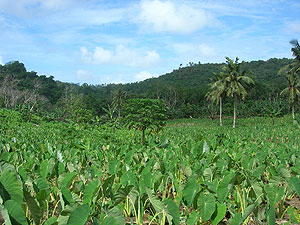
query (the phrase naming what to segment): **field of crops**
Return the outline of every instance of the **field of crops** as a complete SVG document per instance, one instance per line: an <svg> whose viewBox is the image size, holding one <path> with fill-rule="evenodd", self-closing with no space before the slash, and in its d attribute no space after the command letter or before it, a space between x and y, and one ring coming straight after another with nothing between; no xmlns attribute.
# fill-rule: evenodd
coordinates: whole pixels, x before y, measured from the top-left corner
<svg viewBox="0 0 300 225"><path fill-rule="evenodd" d="M258 118L238 119L236 130L231 127L231 119L224 120L224 127L218 127L218 121L206 119L196 119L169 121L164 129L158 134L147 134L144 147L140 143L140 132L123 128L119 129L102 125L81 125L58 122L23 122L19 114L4 110L0 111L0 223L11 224L27 224L64 225L105 224L109 225L120 224L237 224L300 224L300 133L299 126L290 122L288 117L276 119L273 126L271 119Z"/></svg>

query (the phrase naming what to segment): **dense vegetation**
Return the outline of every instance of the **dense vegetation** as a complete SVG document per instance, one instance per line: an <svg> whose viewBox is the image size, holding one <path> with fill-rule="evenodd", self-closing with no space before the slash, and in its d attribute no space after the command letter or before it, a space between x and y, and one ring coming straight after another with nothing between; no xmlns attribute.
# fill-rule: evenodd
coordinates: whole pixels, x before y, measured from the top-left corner
<svg viewBox="0 0 300 225"><path fill-rule="evenodd" d="M0 67L0 105L7 108L24 107L26 104L28 108L41 113L45 111L52 112L53 118L59 118L64 119L78 116L78 114L98 116L106 115L110 107L113 111L113 103L115 98L121 90L126 98L145 98L162 99L168 108L168 113L170 118L195 117L215 117L217 114L217 107L206 100L205 96L214 73L219 73L225 64L211 63L212 64L191 63L172 72L158 77L135 83L127 84L90 85L86 84L79 85L55 81L53 77L40 76L35 72L28 72L23 64L17 61L8 63ZM250 89L246 101L239 104L237 113L241 116L252 115L262 116L264 115L277 114L281 115L289 112L288 99L279 95L280 93L288 84L283 74L278 75L278 71L283 67L294 62L290 59L279 59L273 58L266 61L261 60L241 63L243 69L251 71L250 77L255 81L255 85ZM232 100L225 98L223 110L224 115L231 116L233 111ZM118 113L116 109L114 112L117 117Z"/></svg>
<svg viewBox="0 0 300 225"><path fill-rule="evenodd" d="M276 118L273 126L271 119L260 118L240 119L237 129L230 129L232 119L224 119L222 127L208 119L169 121L164 130L159 133L150 133L145 141L145 146L140 143L140 131L113 127L99 124L69 123L55 121L47 122L35 116L34 123L27 121L20 112L0 109L0 202L1 222L7 224L37 224L53 225L116 224L207 224L272 224L279 223L298 224L300 220L300 157L300 137L298 124L291 125L289 117Z"/></svg>

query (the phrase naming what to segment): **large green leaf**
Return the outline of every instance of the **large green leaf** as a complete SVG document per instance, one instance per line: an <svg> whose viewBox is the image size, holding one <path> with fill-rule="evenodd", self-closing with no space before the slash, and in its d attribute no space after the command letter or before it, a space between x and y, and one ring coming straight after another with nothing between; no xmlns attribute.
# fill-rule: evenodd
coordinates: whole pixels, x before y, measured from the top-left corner
<svg viewBox="0 0 300 225"><path fill-rule="evenodd" d="M103 221L102 225L120 225L117 220L113 217L111 216L107 216L109 217L106 217Z"/></svg>
<svg viewBox="0 0 300 225"><path fill-rule="evenodd" d="M125 219L123 214L121 210L118 207L114 207L110 209L107 212L107 216L114 218L118 223L119 224L125 224Z"/></svg>
<svg viewBox="0 0 300 225"><path fill-rule="evenodd" d="M215 197L211 194L206 195L202 194L201 194L198 199L198 202L199 214L203 222L205 222L209 220L214 212L216 208L215 205Z"/></svg>
<svg viewBox="0 0 300 225"><path fill-rule="evenodd" d="M92 200L92 199L99 188L99 182L100 181L96 180L94 181L93 181L89 183L88 183L83 192L83 203L86 204L90 204Z"/></svg>
<svg viewBox="0 0 300 225"><path fill-rule="evenodd" d="M199 216L196 211L192 211L192 213L190 213L187 221L187 225L193 225L197 224L198 219L199 221Z"/></svg>
<svg viewBox="0 0 300 225"><path fill-rule="evenodd" d="M25 214L21 206L16 201L12 200L7 200L4 204L5 209L7 209L7 211L10 217L10 219L13 225L16 224L22 225L26 225L28 224L27 220L25 216Z"/></svg>
<svg viewBox="0 0 300 225"><path fill-rule="evenodd" d="M30 213L36 225L40 224L40 220L42 216L42 214L40 208L35 199L31 196L29 192L25 191L24 192L24 198L27 205L30 211Z"/></svg>
<svg viewBox="0 0 300 225"><path fill-rule="evenodd" d="M191 177L185 186L184 190L183 191L183 197L186 202L187 206L190 207L195 197L198 192L199 188L199 184L198 186L196 179L193 177Z"/></svg>
<svg viewBox="0 0 300 225"><path fill-rule="evenodd" d="M236 213L238 214L235 214L230 224L231 225L241 225L242 221L242 214L240 213Z"/></svg>
<svg viewBox="0 0 300 225"><path fill-rule="evenodd" d="M179 208L173 200L169 199L165 199L164 202L164 203L167 207L168 213L169 214L172 216L173 224L178 225L180 224L180 219ZM171 223L170 220L169 223Z"/></svg>
<svg viewBox="0 0 300 225"><path fill-rule="evenodd" d="M110 161L109 164L109 172L111 175L115 175L116 174L118 170L120 165L120 161L116 159L114 159Z"/></svg>
<svg viewBox="0 0 300 225"><path fill-rule="evenodd" d="M67 225L85 225L88 219L89 215L89 205L87 204L83 204L85 205L80 205L75 208L70 215L70 216L68 220Z"/></svg>
<svg viewBox="0 0 300 225"><path fill-rule="evenodd" d="M22 204L23 200L23 194L22 185L20 181L19 181L14 173L9 170L5 170L2 174L0 178L0 194L2 198L4 203L8 200L12 199L13 200L20 205Z"/></svg>
<svg viewBox="0 0 300 225"><path fill-rule="evenodd" d="M48 218L44 224L42 225L57 225L58 224L57 219L54 215L53 217Z"/></svg>
<svg viewBox="0 0 300 225"><path fill-rule="evenodd" d="M164 210L165 209L164 205L162 201L159 200L157 196L153 194L149 188L147 188L146 191L150 202L154 208L156 212L157 213L158 213Z"/></svg>
<svg viewBox="0 0 300 225"><path fill-rule="evenodd" d="M219 223L224 217L226 213L226 205L218 202L215 204L217 205L217 209L216 210L212 216L212 224L215 225L219 224Z"/></svg>
<svg viewBox="0 0 300 225"><path fill-rule="evenodd" d="M231 173L227 175L222 179L217 188L217 195L221 203L222 202L226 199L226 198L229 192L230 188L230 184L234 177L235 177L235 173L233 172L231 172Z"/></svg>
<svg viewBox="0 0 300 225"><path fill-rule="evenodd" d="M77 173L76 172L73 172L69 173L65 173L61 174L58 178L58 184L59 188L65 187L68 188L73 181L77 175Z"/></svg>
<svg viewBox="0 0 300 225"><path fill-rule="evenodd" d="M300 179L296 177L292 176L294 177L291 177L289 181L289 185L296 191L299 198L300 198Z"/></svg>
<svg viewBox="0 0 300 225"><path fill-rule="evenodd" d="M275 210L273 206L270 206L269 210L267 212L267 224L270 225L275 225L275 215L276 217L275 213Z"/></svg>
<svg viewBox="0 0 300 225"><path fill-rule="evenodd" d="M46 179L47 176L49 172L49 164L48 160L43 160L40 166L40 174L42 178Z"/></svg>

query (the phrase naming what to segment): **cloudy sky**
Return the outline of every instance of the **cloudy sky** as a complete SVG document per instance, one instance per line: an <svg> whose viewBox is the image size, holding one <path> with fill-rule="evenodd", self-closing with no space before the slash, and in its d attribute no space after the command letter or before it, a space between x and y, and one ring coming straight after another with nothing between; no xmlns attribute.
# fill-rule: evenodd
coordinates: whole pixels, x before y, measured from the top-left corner
<svg viewBox="0 0 300 225"><path fill-rule="evenodd" d="M0 0L0 64L17 60L25 64L26 68L48 76L53 75L58 80L76 83L102 84L107 83L124 83L138 81L170 72L181 64L185 65L189 62L224 62L224 56L234 57L238 56L241 60L248 61L262 59L292 57L289 41L293 39L300 39L300 0L143 0L5 0Z"/></svg>

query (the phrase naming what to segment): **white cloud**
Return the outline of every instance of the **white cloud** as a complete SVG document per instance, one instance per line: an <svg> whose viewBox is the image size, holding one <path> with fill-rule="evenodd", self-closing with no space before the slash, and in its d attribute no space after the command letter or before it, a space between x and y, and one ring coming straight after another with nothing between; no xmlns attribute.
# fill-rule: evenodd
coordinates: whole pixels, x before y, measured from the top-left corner
<svg viewBox="0 0 300 225"><path fill-rule="evenodd" d="M300 32L300 20L296 20L298 21L293 21L287 22L286 21L284 30L288 33L295 33L299 34Z"/></svg>
<svg viewBox="0 0 300 225"><path fill-rule="evenodd" d="M146 71L142 71L135 76L135 77L137 81L141 81L147 79L155 77L157 77L157 75L153 75L150 73Z"/></svg>
<svg viewBox="0 0 300 225"><path fill-rule="evenodd" d="M172 46L172 47L178 54L194 56L203 57L212 57L216 56L216 50L212 47L204 43L198 44L181 43L177 43Z"/></svg>
<svg viewBox="0 0 300 225"><path fill-rule="evenodd" d="M0 65L3 65L3 60L1 56L0 57Z"/></svg>
<svg viewBox="0 0 300 225"><path fill-rule="evenodd" d="M83 82L85 82L93 80L95 77L90 73L84 70L80 69L76 71L76 73L78 81Z"/></svg>
<svg viewBox="0 0 300 225"><path fill-rule="evenodd" d="M85 47L80 48L82 60L85 62L97 64L118 64L127 66L132 67L146 67L151 65L156 64L160 61L160 55L155 51L148 51L144 52L139 49L131 49L122 45L118 45L114 50L107 50L101 47L97 46L94 51L90 51Z"/></svg>
<svg viewBox="0 0 300 225"><path fill-rule="evenodd" d="M137 22L141 24L143 28L149 30L149 28L155 31L160 32L188 33L191 33L204 27L215 23L215 20L212 15L203 10L199 8L197 9L190 6L183 4L177 5L170 1L165 1L155 0L151 1L147 0L141 1L141 11L138 17Z"/></svg>

